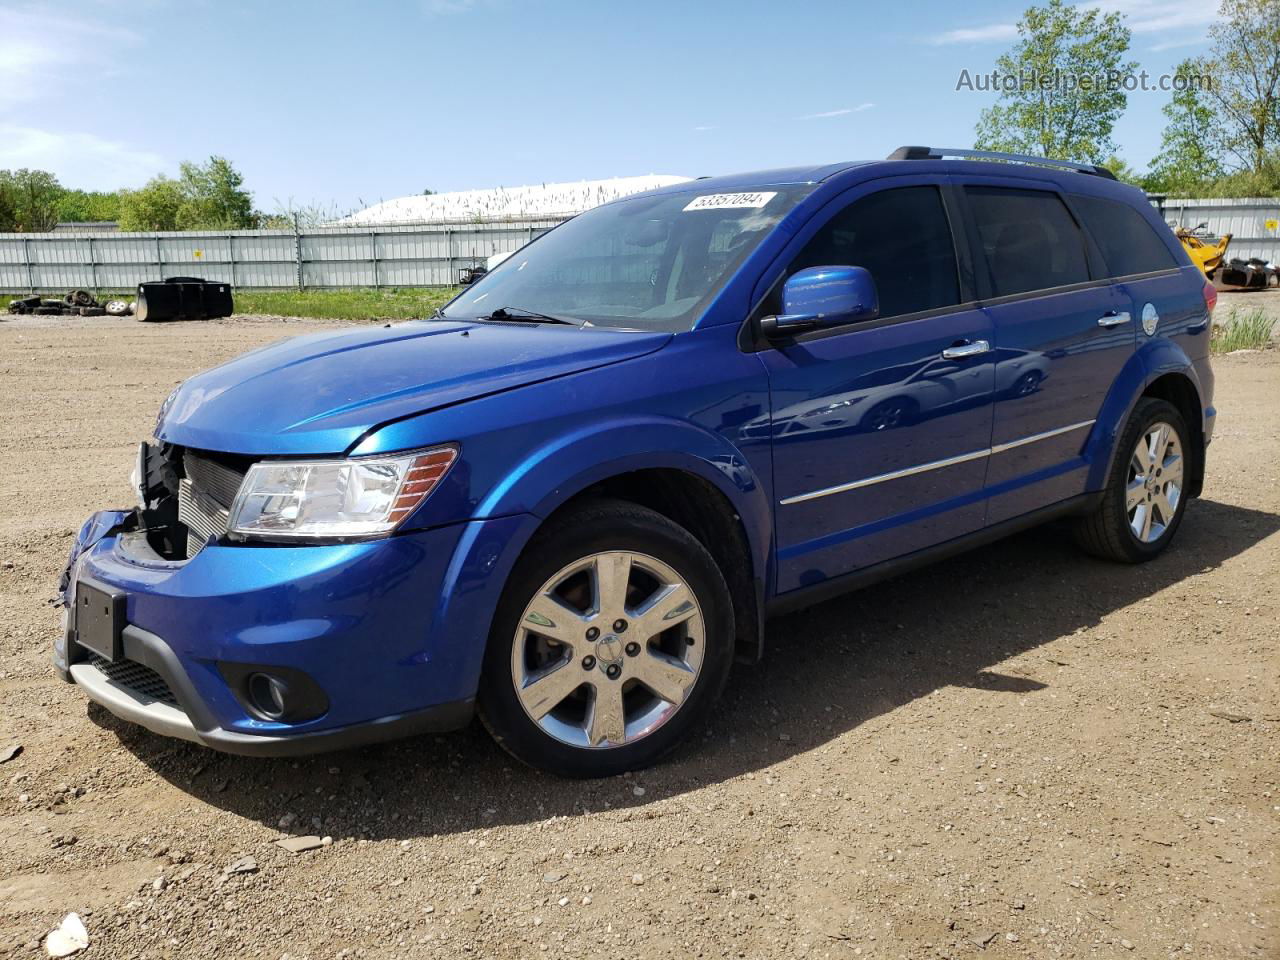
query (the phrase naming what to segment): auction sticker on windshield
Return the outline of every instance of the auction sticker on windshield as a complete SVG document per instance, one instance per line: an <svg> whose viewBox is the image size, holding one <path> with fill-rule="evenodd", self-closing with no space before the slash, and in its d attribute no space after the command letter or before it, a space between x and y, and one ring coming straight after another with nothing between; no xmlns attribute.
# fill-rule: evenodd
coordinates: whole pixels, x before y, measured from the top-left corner
<svg viewBox="0 0 1280 960"><path fill-rule="evenodd" d="M697 197L684 207L683 211L690 211L708 209L743 208L763 208L777 193L775 192L750 192L746 193L738 193L707 195Z"/></svg>

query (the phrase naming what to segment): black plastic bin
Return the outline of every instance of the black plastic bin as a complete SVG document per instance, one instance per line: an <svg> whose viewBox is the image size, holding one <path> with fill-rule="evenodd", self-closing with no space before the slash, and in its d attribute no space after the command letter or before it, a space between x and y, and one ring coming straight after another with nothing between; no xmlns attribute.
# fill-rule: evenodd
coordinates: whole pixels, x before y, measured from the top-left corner
<svg viewBox="0 0 1280 960"><path fill-rule="evenodd" d="M189 277L171 277L159 282L146 282L139 284L135 315L140 322L158 322L226 317L233 313L233 299L230 284Z"/></svg>

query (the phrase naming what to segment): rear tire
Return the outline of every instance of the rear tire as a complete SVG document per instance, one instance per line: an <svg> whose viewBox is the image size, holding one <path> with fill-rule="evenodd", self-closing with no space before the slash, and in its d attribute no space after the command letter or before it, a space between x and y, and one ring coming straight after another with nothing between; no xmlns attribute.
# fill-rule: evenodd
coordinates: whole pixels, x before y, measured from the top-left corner
<svg viewBox="0 0 1280 960"><path fill-rule="evenodd" d="M1189 431L1179 410L1167 401L1143 397L1135 407L1118 442L1116 456L1100 503L1092 513L1077 520L1074 532L1080 546L1093 555L1118 562L1137 563L1153 559L1170 545L1182 520L1186 507L1190 457L1197 455L1191 449Z"/></svg>
<svg viewBox="0 0 1280 960"><path fill-rule="evenodd" d="M708 551L689 532L652 510L628 502L602 500L588 503L551 521L531 542L514 568L497 609L486 649L478 700L480 718L500 746L530 766L562 776L580 778L611 776L650 765L669 752L702 723L726 683L732 658L734 629L732 606L723 576Z"/></svg>

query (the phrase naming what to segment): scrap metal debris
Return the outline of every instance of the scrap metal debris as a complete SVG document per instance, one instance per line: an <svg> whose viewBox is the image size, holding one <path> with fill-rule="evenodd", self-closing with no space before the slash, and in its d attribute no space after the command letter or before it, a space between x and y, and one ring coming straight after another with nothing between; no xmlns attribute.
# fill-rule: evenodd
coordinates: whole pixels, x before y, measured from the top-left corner
<svg viewBox="0 0 1280 960"><path fill-rule="evenodd" d="M100 304L91 292L81 289L70 290L62 299L45 298L35 295L11 300L8 306L8 313L16 315L75 316L89 317L102 316L108 314L119 316L127 315L133 313L133 303L117 300L108 301L106 305Z"/></svg>

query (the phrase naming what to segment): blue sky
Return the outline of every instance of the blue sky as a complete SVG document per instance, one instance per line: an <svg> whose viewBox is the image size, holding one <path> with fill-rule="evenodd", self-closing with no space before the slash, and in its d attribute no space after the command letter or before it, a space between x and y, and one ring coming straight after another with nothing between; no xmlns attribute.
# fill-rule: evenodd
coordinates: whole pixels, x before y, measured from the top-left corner
<svg viewBox="0 0 1280 960"><path fill-rule="evenodd" d="M971 3L733 2L565 0L416 0L354 3L278 0L64 0L55 4L0 0L0 167L34 166L52 170L67 185L98 189L139 185L159 171L174 175L179 161L223 153L240 168L260 208L271 212L289 201L343 209L411 193L655 173L695 176L789 164L880 157L902 143L970 146L975 120L994 94L955 90L960 70L985 71L1011 42L1023 2ZM1203 51L1216 4L1209 0L1103 0L1095 5L1124 11L1134 32L1132 55L1152 74L1167 72L1183 58ZM1164 93L1133 93L1115 136L1127 161L1142 168L1158 149Z"/></svg>

